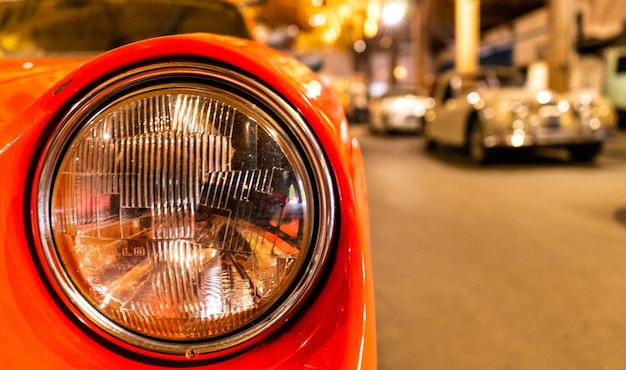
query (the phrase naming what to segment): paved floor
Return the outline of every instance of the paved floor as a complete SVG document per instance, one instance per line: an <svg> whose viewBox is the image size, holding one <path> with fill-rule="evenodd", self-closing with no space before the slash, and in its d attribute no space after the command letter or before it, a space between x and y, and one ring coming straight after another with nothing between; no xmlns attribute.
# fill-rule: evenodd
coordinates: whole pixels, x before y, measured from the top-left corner
<svg viewBox="0 0 626 370"><path fill-rule="evenodd" d="M363 149L370 197L373 258L377 304L379 369L626 369L626 135L620 132L594 164L570 164L558 153L551 152L520 158L508 158L486 168L472 165L459 150L443 150L430 156L423 151L421 137L373 136L362 127L354 127Z"/></svg>

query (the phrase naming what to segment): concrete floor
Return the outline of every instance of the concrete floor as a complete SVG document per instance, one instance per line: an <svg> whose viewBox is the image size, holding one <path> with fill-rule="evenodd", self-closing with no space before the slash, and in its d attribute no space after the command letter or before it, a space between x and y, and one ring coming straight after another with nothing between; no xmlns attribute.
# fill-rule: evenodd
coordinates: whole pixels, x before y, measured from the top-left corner
<svg viewBox="0 0 626 370"><path fill-rule="evenodd" d="M594 164L570 164L557 153L549 152L521 158L508 158L485 168L474 165L458 150L443 150L431 155L424 152L422 138L413 136L373 136L361 125L352 128L363 148L369 190L377 311L379 369L626 369L626 171L626 135L622 132L612 141Z"/></svg>

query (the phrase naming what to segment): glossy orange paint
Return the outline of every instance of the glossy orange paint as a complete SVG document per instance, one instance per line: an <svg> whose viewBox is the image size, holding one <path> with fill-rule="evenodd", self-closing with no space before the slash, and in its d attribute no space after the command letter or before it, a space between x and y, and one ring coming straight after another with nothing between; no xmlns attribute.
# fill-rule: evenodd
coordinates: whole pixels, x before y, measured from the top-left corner
<svg viewBox="0 0 626 370"><path fill-rule="evenodd" d="M0 61L0 172L3 176L0 197L0 360L5 368L37 369L108 369L115 368L154 369L168 367L223 369L376 369L375 315L369 249L369 229L366 192L361 153L357 142L350 137L342 110L336 100L315 74L291 58L253 42L221 36L194 34L153 39L125 46L90 60L40 60ZM45 266L38 263L39 240L32 226L32 209L27 207L34 198L31 179L37 176L39 154L59 118L59 114L98 79L117 73L129 66L154 60L174 60L191 58L218 61L250 73L290 101L310 125L327 154L337 185L339 223L333 253L316 289L295 314L269 335L249 348L222 356L190 360L140 353L109 337L71 309L71 302L63 302L66 298L53 292L55 284L48 279Z"/></svg>
<svg viewBox="0 0 626 370"><path fill-rule="evenodd" d="M31 60L26 59L14 60L0 59L0 122L5 121L21 113L47 90L53 84L65 76L69 70L76 68L83 60L78 59L60 60L41 59Z"/></svg>

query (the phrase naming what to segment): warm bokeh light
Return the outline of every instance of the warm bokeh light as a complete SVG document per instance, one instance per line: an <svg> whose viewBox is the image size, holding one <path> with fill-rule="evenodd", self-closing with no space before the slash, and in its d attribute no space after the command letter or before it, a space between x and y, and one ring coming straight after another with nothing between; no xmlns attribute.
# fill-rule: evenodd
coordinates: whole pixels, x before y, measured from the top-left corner
<svg viewBox="0 0 626 370"><path fill-rule="evenodd" d="M382 19L385 24L392 26L400 23L403 19L408 9L408 4L403 1L394 1L386 4L383 8L382 15Z"/></svg>
<svg viewBox="0 0 626 370"><path fill-rule="evenodd" d="M393 71L394 77L398 80L402 80L406 79L408 75L408 71L406 67L401 65L397 66L396 66Z"/></svg>
<svg viewBox="0 0 626 370"><path fill-rule="evenodd" d="M325 14L321 13L319 13L312 15L309 19L309 25L313 27L318 27L322 26L327 23L326 22L326 18Z"/></svg>
<svg viewBox="0 0 626 370"><path fill-rule="evenodd" d="M362 53L363 52L367 49L367 45L365 41L363 40L358 40L354 43L353 47L354 51L358 53Z"/></svg>
<svg viewBox="0 0 626 370"><path fill-rule="evenodd" d="M368 18L364 23L363 30L364 36L370 38L371 38L375 37L378 32L379 28L378 21L374 19L370 18Z"/></svg>

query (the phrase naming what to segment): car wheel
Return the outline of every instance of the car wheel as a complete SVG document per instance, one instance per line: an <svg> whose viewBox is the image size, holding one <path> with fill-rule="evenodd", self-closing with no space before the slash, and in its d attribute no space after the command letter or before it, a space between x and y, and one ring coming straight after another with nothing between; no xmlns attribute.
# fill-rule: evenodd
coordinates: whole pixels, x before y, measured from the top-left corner
<svg viewBox="0 0 626 370"><path fill-rule="evenodd" d="M385 124L382 124L370 122L369 128L371 133L377 135L385 134L386 133L386 129L384 125Z"/></svg>
<svg viewBox="0 0 626 370"><path fill-rule="evenodd" d="M374 125L372 124L370 124L369 127L371 133L375 135L381 134L382 132L382 130Z"/></svg>
<svg viewBox="0 0 626 370"><path fill-rule="evenodd" d="M417 116L410 116L406 118L406 122L407 126L413 128L412 131L413 133L418 135L423 134L424 130L423 119Z"/></svg>
<svg viewBox="0 0 626 370"><path fill-rule="evenodd" d="M470 156L473 161L477 163L485 163L489 160L490 154L490 150L484 146L484 132L482 124L478 120L473 120L469 129L469 132L467 140L467 148Z"/></svg>
<svg viewBox="0 0 626 370"><path fill-rule="evenodd" d="M423 132L422 132L424 140L424 147L427 152L433 152L437 149L438 145L438 144L434 138L429 134L428 128L426 124L424 124L423 128Z"/></svg>
<svg viewBox="0 0 626 370"><path fill-rule="evenodd" d="M570 157L572 161L579 162L588 162L593 160L597 154L601 151L602 145L601 143L591 143L593 144L588 144L574 145L569 147Z"/></svg>
<svg viewBox="0 0 626 370"><path fill-rule="evenodd" d="M438 144L433 138L429 137L426 136L424 139L424 147L427 152L433 152L438 148Z"/></svg>

